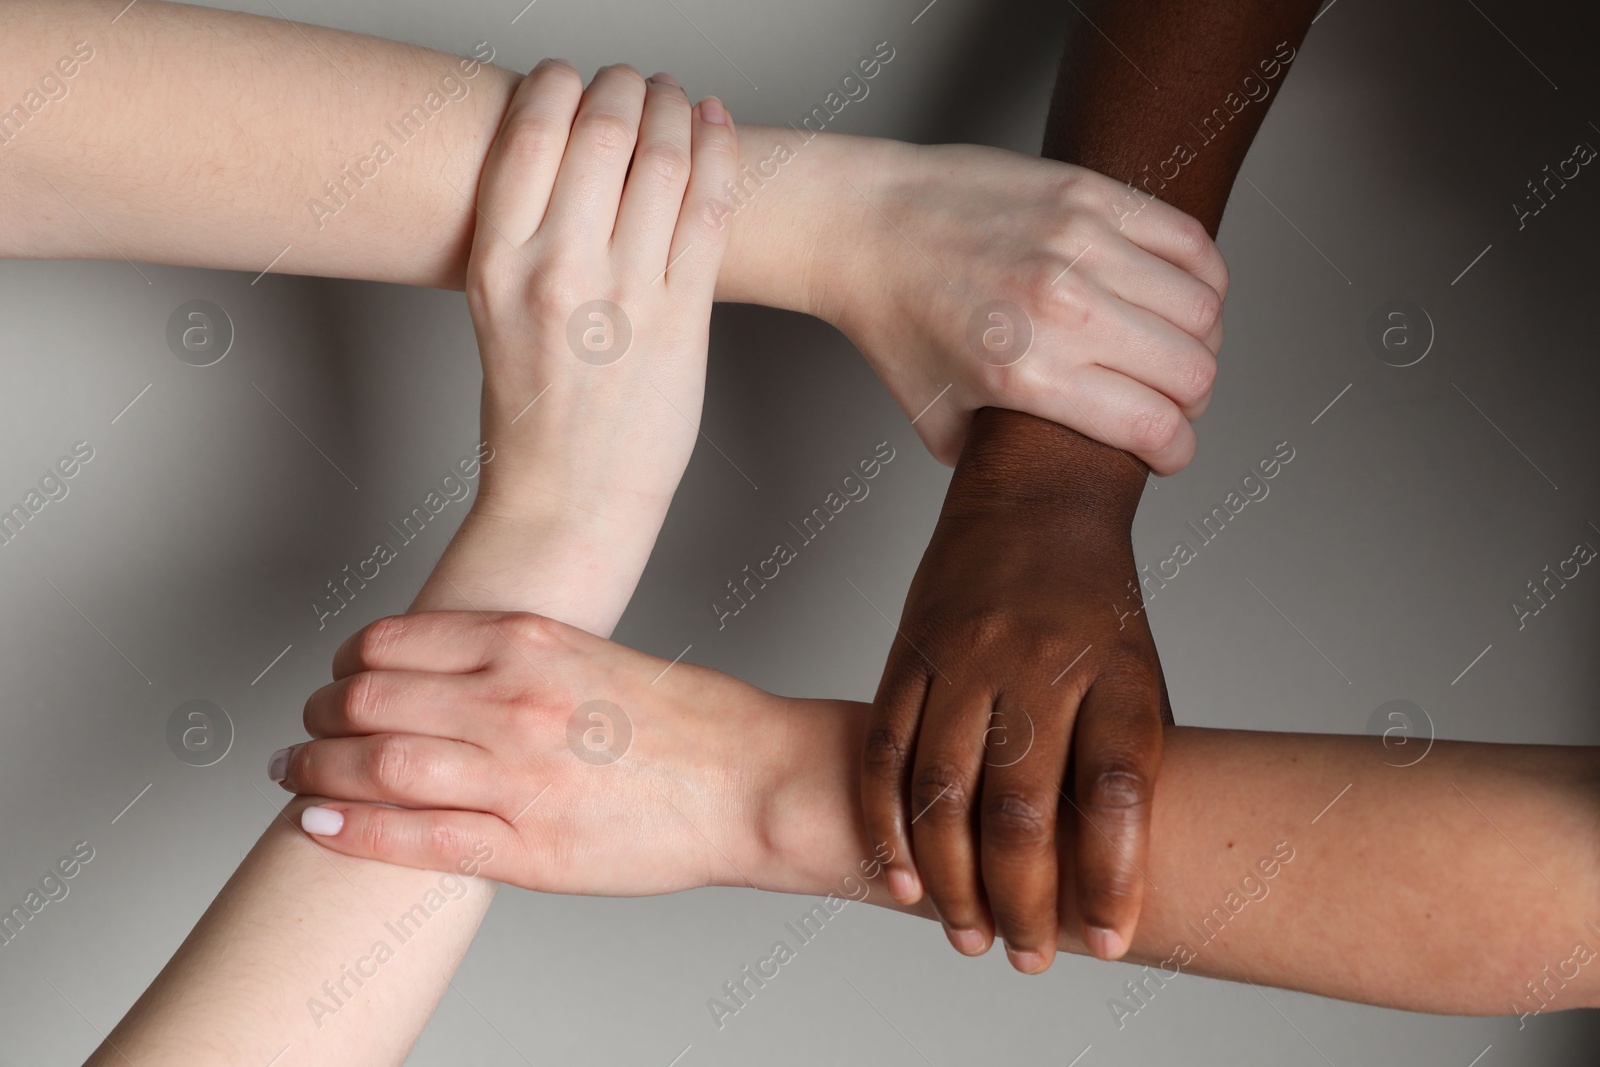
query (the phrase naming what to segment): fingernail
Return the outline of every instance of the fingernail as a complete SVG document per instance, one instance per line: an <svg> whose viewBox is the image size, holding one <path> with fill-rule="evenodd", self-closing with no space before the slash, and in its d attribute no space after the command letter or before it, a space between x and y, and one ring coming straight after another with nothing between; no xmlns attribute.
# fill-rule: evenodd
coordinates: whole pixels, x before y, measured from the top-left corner
<svg viewBox="0 0 1600 1067"><path fill-rule="evenodd" d="M268 771L269 778L273 781L279 783L283 782L287 776L287 766L291 749L287 747L278 750L272 754L269 760Z"/></svg>
<svg viewBox="0 0 1600 1067"><path fill-rule="evenodd" d="M571 62L563 58L548 57L540 61L539 66L559 64L573 66Z"/></svg>
<svg viewBox="0 0 1600 1067"><path fill-rule="evenodd" d="M677 79L669 73L665 72L658 72L650 77L647 81L664 84L682 88Z"/></svg>
<svg viewBox="0 0 1600 1067"><path fill-rule="evenodd" d="M715 97L708 97L700 102L700 110L702 118L708 123L727 125L728 121L726 110Z"/></svg>
<svg viewBox="0 0 1600 1067"><path fill-rule="evenodd" d="M887 875L887 887L892 897L898 902L904 904L910 904L915 902L919 896L916 880L909 872L899 868L892 868Z"/></svg>
<svg viewBox="0 0 1600 1067"><path fill-rule="evenodd" d="M336 835L342 829L344 822L343 814L335 810L318 806L314 806L305 809L302 813L301 820L302 829L309 834L324 836Z"/></svg>
<svg viewBox="0 0 1600 1067"><path fill-rule="evenodd" d="M1091 953L1098 958L1105 960L1119 959L1126 951L1125 942L1119 934L1107 928L1092 926L1087 928L1085 935L1085 943Z"/></svg>
<svg viewBox="0 0 1600 1067"><path fill-rule="evenodd" d="M1017 970L1030 975L1040 973L1044 968L1044 959L1041 953L1031 950L1015 950L1008 945L1006 949L1007 955L1012 964Z"/></svg>
<svg viewBox="0 0 1600 1067"><path fill-rule="evenodd" d="M981 955L985 950L985 939L979 931L968 929L946 929L947 936L952 945L960 952L965 955L972 956Z"/></svg>

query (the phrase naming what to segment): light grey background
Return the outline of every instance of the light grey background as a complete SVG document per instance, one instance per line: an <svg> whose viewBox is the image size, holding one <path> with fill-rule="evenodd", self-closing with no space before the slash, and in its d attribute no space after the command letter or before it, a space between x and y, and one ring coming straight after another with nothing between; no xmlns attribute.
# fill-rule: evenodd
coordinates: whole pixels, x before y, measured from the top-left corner
<svg viewBox="0 0 1600 1067"><path fill-rule="evenodd" d="M1497 0L1335 1L1311 32L1245 168L1221 235L1233 274L1222 375L1195 464L1148 492L1135 532L1141 561L1153 562L1256 461L1286 439L1297 452L1270 490L1149 606L1181 723L1357 733L1385 700L1417 701L1446 737L1593 745L1599 577L1586 571L1520 633L1509 604L1526 582L1595 532L1593 298L1600 179L1585 172L1520 233L1509 204L1580 139L1599 145L1590 16ZM345 632L408 603L460 516L458 504L323 633L307 604L474 441L479 373L461 296L375 285L172 269L112 263L0 263L0 499L18 497L80 437L97 456L0 557L6 726L0 749L0 900L10 906L79 839L96 857L0 957L0 1063L69 1063L87 1054L162 965L283 799L262 773L268 752L300 737L299 711ZM783 1063L1040 1063L1123 1064L1405 1063L1467 1066L1593 1063L1594 1022L1572 1013L1516 1022L1421 1017L1193 978L1176 980L1119 1033L1106 1004L1132 970L1064 957L1043 979L1014 975L1001 955L961 960L929 924L869 908L849 910L719 1033L704 1002L806 907L802 899L719 889L639 902L503 894L411 1061L417 1064L668 1064ZM712 449L699 449L619 639L668 658L679 653L784 693L870 698L892 631L844 579L896 613L938 510L948 473L932 461L857 353L822 323L762 309L724 306L716 314L705 433L761 487L757 492ZM411 4L264 2L244 7L464 52L486 38L502 64L524 69L545 54L675 71L694 94L719 93L741 120L779 123L802 115L878 40L898 52L840 128L922 141L977 141L1035 153L1064 28L1064 4L940 0L915 21L924 0L753 5L732 0L539 0L512 26L519 0ZM722 585L884 438L899 450L870 495L722 633L707 607ZM1382 365L1363 339L1369 312L1395 297L1420 302L1438 333L1426 360L1403 370ZM173 708L196 697L223 705L238 731L230 753L201 770L173 758L163 734ZM225 361L197 370L167 351L167 316L194 297L224 306L239 334Z"/></svg>

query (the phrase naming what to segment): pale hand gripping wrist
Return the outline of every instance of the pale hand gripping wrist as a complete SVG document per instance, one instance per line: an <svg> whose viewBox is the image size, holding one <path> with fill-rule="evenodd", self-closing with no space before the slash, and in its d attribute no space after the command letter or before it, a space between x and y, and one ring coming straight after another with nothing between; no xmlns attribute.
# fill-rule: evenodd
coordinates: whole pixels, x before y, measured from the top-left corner
<svg viewBox="0 0 1600 1067"><path fill-rule="evenodd" d="M499 517L540 519L553 514L649 516L659 522L694 447L702 403L712 294L728 235L715 221L715 192L734 172L738 143L730 118L713 98L693 108L676 82L662 74L647 81L627 67L602 68L586 92L572 65L547 59L525 78L507 112L483 171L466 291L484 367L483 436L496 450L496 462L485 468L479 505Z"/></svg>
<svg viewBox="0 0 1600 1067"><path fill-rule="evenodd" d="M1222 257L1201 223L1153 196L1081 167L973 145L921 146L839 137L854 150L831 149L835 210L816 244L812 305L863 351L936 458L954 465L974 412L987 405L1036 415L1138 456L1158 474L1172 474L1191 461L1197 444L1191 422L1202 414L1210 398L1222 336L1221 311L1229 280Z"/></svg>

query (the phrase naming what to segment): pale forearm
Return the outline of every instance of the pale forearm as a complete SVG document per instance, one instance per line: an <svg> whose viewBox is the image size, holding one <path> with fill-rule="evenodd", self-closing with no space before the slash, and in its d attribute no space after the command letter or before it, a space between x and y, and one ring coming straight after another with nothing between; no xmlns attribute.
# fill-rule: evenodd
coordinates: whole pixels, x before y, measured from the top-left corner
<svg viewBox="0 0 1600 1067"><path fill-rule="evenodd" d="M299 829L299 813L317 798L296 798L269 827L173 959L90 1062L110 1064L123 1061L188 1063L267 1062L287 1044L297 1050L296 1062L348 1065L398 1063L404 1059L455 971L493 896L493 883L346 857L320 849ZM478 529L471 514L410 609L471 608L487 612L523 608L515 592L498 593L486 576L498 574L508 591L539 589L541 612L609 634L638 577L626 563L592 570L577 564L585 540L565 528L584 524L552 515L544 526L556 541L549 547L503 544L507 532ZM419 930L396 925L420 903L427 915ZM643 561L649 545L628 545L620 534L615 541ZM380 942L394 955L380 965L372 961ZM465 848L461 858L471 870L482 857ZM364 969L377 972L362 983L346 976ZM633 540L641 540L648 527L633 523Z"/></svg>
<svg viewBox="0 0 1600 1067"><path fill-rule="evenodd" d="M1157 788L1144 911L1128 961L1151 965L1147 973L1107 972L1108 994L1136 1011L1141 1003L1118 986L1130 977L1144 984L1146 1001L1178 970L1412 1010L1468 1014L1508 1014L1538 1008L1525 983L1543 988L1551 1009L1600 1005L1600 931L1587 925L1600 891L1600 758L1593 749L1438 742L1415 766L1395 766L1420 756L1425 741L1385 751L1376 738L1245 732L1168 727ZM813 797L803 816L779 820L776 842L781 857L768 888L797 892L840 892L840 878L875 853L860 824L853 772L865 708L840 702L803 702L807 751L791 770L801 786L774 799ZM1071 933L1060 942L1063 950L1085 953ZM869 900L887 905L888 893L875 886ZM1564 987L1548 979L1545 967L1566 976ZM1589 948L1572 962L1578 942ZM1276 873L1262 878L1261 861Z"/></svg>
<svg viewBox="0 0 1600 1067"><path fill-rule="evenodd" d="M601 72L586 91L575 71L546 62L520 84L504 127L489 154L482 215L468 268L468 297L485 371L481 440L473 458L460 461L462 478L479 477L481 496L412 606L413 613L456 606L489 614L534 600L554 618L603 633L614 627L653 543L667 502L694 445L695 429L652 398L675 396L698 413L712 292L726 236L700 210L738 155L719 105L689 109L680 88L621 69ZM295 1063L388 1064L402 1059L440 997L491 897L488 885L456 876L473 874L495 858L486 831L467 833L452 841L440 876L360 860L332 862L301 832L330 833L299 800L273 824L168 966L108 1042L102 1057L145 1054L172 1063L272 1061L285 1044L298 1045ZM631 359L607 376L576 355L535 277L582 290L613 293L636 323ZM572 181L615 179L619 187L631 162L643 173L655 149L650 137L681 136L692 141L694 170L686 189L629 186L620 201L654 220L658 204L682 209L675 232L641 225L611 205L593 220L565 197ZM348 657L394 651L404 633L425 624L412 617L381 632L370 626L335 658L335 682L307 702L307 728L313 730L330 703L352 709L371 689L349 683ZM601 109L627 107L632 93L639 154L598 153L602 131L590 118ZM524 139L529 119L546 115L562 124L561 184ZM624 277L611 252L630 265L666 258L672 238L701 251L680 256L679 273ZM492 623L492 644L518 653L531 668L514 635ZM542 381L545 404L519 427L526 396ZM600 439L609 451L586 447L581 430L623 426ZM575 241L611 237L607 255L592 259ZM531 195L549 199L542 218L525 210ZM271 773L280 781L288 752L274 758ZM600 567L591 553L600 545L612 564ZM569 227L580 231L572 241L550 239ZM523 812L543 790L518 799Z"/></svg>
<svg viewBox="0 0 1600 1067"><path fill-rule="evenodd" d="M475 222L473 204L485 156L520 74L485 63L494 47L464 41L460 57L388 40L279 19L143 0L115 19L126 0L15 0L0 7L0 62L8 110L50 74L52 96L0 126L0 258L117 259L223 269L354 278L460 290ZM840 192L855 196L833 172L840 155L856 160L858 185L877 142L821 134L753 194L729 200L731 239L716 297L809 312L812 221L839 217ZM792 130L744 126L740 158L755 171L779 143L799 144ZM73 54L78 41L91 53L86 61ZM67 57L70 78L55 65Z"/></svg>

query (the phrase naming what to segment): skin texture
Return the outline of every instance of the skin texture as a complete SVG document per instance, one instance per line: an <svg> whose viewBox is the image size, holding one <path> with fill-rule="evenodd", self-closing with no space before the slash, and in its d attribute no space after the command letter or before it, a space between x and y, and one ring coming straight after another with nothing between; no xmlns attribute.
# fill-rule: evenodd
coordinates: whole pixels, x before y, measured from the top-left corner
<svg viewBox="0 0 1600 1067"><path fill-rule="evenodd" d="M687 400L702 391L712 294L728 231L715 227L710 194L734 172L738 139L713 100L693 109L671 81L647 82L628 68L605 68L586 92L573 69L554 62L537 68L520 84L486 164L480 195L483 223L475 237L466 278L485 373L483 472L489 479L412 609L463 608L475 617L516 606L505 591L535 590L552 613L608 634L635 583L698 431L666 402L641 403L635 392L648 380L665 396ZM292 1049L292 1063L346 1066L401 1063L445 989L492 897L491 885L473 877L490 854L486 842L462 839L444 877L377 862L329 857L300 830L298 800L274 821L165 968L88 1062L92 1064L265 1064ZM568 346L564 319L534 318L529 311L567 288L604 295L628 310L634 344L621 360L603 366L580 360ZM608 471L618 456L577 449L566 429L597 426L663 484L620 487ZM555 381L545 399L521 421L513 418L532 380ZM529 141L551 127L559 131L565 155L530 154ZM692 166L662 167L651 156L671 145L689 149ZM605 425L610 405L632 395L637 407L627 423ZM523 628L509 624L491 631L505 648L515 648ZM408 913L422 916L403 940L389 926ZM606 565L591 556L596 543L613 553ZM399 638L406 623L390 620L386 640ZM671 267L668 254L694 246ZM364 686L347 683L354 705Z"/></svg>
<svg viewBox="0 0 1600 1067"><path fill-rule="evenodd" d="M473 197L486 153L520 75L489 64L494 49L467 45L465 57L274 18L143 0L124 11L126 0L14 0L0 5L0 70L56 78L62 89L35 114L0 112L0 257L108 259L329 276L461 289L475 223ZM1117 184L1084 169L975 146L918 147L881 140L749 125L743 131L740 168L720 190L718 218L731 232L716 297L820 314L856 342L936 458L954 463L973 411L989 403L1026 411L1135 450L1161 470L1177 469L1193 455L1186 419L1205 407L1220 337L1207 333L1221 299L1207 283L1221 257L1178 210L1154 205L1118 231L1093 206L1116 195ZM1089 243L1095 246L1057 286L1059 300L1033 312L1038 349L1014 368L976 359L968 339L974 313L997 293L1011 293L1021 265L1055 278ZM81 41L91 56L62 82L55 65ZM1144 426L1163 419L1177 427L1177 440L1149 442ZM894 78L893 48L869 56L878 78ZM1112 370L1089 366L1106 350L1128 353Z"/></svg>
<svg viewBox="0 0 1600 1067"><path fill-rule="evenodd" d="M1147 882L1137 874L1146 855L1163 724L1171 721L1159 660L1143 613L1131 548L1131 520L1145 484L1145 461L1026 412L979 410L930 545L913 582L878 693L862 759L863 803L870 838L889 841L897 853L888 884L905 904L931 895L954 947L970 955L986 952L998 932L1016 968L1034 974L1048 967L1069 891L1077 896L1083 936L1101 958L1118 958L1131 942ZM1272 98L1233 107L1245 75L1263 76L1262 62L1292 57L1317 6L1305 0L1159 0L1147 4L1105 3L1078 5L1045 136L1045 155L1079 163L1130 183L1143 183L1180 142L1197 140L1189 125L1200 101L1228 107L1226 123L1171 180L1126 189L1101 209L1120 226L1162 200L1184 210L1214 237L1234 179ZM1180 431L1171 421L1146 428L1154 442ZM1025 757L1016 756L1017 737L1033 737ZM1225 294L1226 272L1206 279Z"/></svg>
<svg viewBox="0 0 1600 1067"><path fill-rule="evenodd" d="M355 702L343 682L323 689L307 705L307 728L318 739L293 748L283 788L343 798L322 803L345 816L340 833L317 838L335 852L427 867L448 867L460 842L482 838L494 846L485 875L542 892L636 895L719 885L850 898L897 908L880 882L888 847L867 835L858 804L858 751L868 727L867 707L856 702L778 698L713 670L644 655L564 625L522 615L441 612L381 621L349 639L337 657L344 679L370 679ZM1103 972L1107 1009L1126 1029L1162 1013L1161 990L1184 974L1202 974L1416 1011L1470 1014L1520 1013L1600 1005L1600 928L1593 913L1600 874L1600 749L1433 741L1247 732L1167 726L1147 857L1145 910L1127 957L1147 970ZM604 765L576 757L566 725L573 703L600 697L626 710L632 734ZM1071 921L1060 930L1060 949L1086 952ZM526 797L549 787L545 798L522 814ZM927 900L908 910L932 917Z"/></svg>

